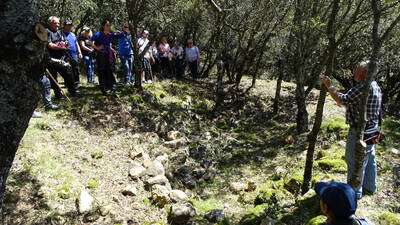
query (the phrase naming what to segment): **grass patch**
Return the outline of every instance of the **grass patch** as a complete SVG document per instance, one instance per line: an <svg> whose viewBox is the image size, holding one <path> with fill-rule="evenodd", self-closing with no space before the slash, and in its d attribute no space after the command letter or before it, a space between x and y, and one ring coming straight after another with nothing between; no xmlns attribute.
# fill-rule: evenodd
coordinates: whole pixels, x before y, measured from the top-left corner
<svg viewBox="0 0 400 225"><path fill-rule="evenodd" d="M220 209L220 210L224 208L222 203L213 198L212 198L205 200L201 200L193 199L190 201L196 210L199 214L204 214L212 210L216 209Z"/></svg>
<svg viewBox="0 0 400 225"><path fill-rule="evenodd" d="M400 215L398 214L386 211L380 214L379 217L380 224L389 225L396 225L400 224Z"/></svg>
<svg viewBox="0 0 400 225"><path fill-rule="evenodd" d="M317 161L319 168L325 171L329 171L339 173L346 173L347 171L347 165L345 161L341 159L329 159L325 158L327 159L322 159Z"/></svg>

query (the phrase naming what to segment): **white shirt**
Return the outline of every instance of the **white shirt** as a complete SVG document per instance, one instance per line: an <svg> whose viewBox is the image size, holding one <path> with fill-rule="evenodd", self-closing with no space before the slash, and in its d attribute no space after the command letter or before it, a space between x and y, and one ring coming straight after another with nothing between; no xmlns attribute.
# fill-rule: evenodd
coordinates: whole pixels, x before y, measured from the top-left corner
<svg viewBox="0 0 400 225"><path fill-rule="evenodd" d="M190 48L186 48L185 50L186 60L190 62L192 62L196 61L200 59L200 55L199 50L197 46L194 46Z"/></svg>

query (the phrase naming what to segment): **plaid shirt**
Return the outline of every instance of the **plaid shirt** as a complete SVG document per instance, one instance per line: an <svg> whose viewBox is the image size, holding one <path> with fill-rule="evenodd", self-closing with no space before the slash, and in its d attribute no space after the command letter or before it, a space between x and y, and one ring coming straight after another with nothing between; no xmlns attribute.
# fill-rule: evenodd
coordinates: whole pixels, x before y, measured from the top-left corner
<svg viewBox="0 0 400 225"><path fill-rule="evenodd" d="M358 109L362 94L362 84L358 84L350 89L347 93L343 94L344 93L337 93L342 102L346 107L346 122L351 126L355 125L359 116L359 111ZM381 110L382 98L381 90L376 81L372 81L370 90L369 95L367 101L367 109L366 116L367 126L365 127L377 126L379 122Z"/></svg>

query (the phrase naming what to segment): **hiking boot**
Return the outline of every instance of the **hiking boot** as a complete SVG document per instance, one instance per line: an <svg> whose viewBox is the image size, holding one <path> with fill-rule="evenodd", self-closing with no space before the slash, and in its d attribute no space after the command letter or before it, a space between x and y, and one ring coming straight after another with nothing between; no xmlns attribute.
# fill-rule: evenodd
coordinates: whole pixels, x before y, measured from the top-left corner
<svg viewBox="0 0 400 225"><path fill-rule="evenodd" d="M46 109L44 110L49 111L58 110L59 108L60 107L54 104L50 104L44 108Z"/></svg>

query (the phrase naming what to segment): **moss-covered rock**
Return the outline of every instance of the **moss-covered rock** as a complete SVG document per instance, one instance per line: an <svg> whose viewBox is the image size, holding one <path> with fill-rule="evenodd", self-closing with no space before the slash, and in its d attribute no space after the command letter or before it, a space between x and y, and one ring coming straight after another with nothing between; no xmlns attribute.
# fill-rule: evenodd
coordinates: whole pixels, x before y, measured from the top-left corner
<svg viewBox="0 0 400 225"><path fill-rule="evenodd" d="M340 117L336 117L323 123L321 127L322 131L324 131L328 133L336 134L338 139L343 139L347 136L347 132L349 127L346 123L344 118Z"/></svg>
<svg viewBox="0 0 400 225"><path fill-rule="evenodd" d="M301 189L302 184L303 180L303 179L302 175L298 174L296 174L286 179L284 184L284 188L291 193L295 195L298 195Z"/></svg>
<svg viewBox="0 0 400 225"><path fill-rule="evenodd" d="M240 219L239 225L256 225L260 224L262 220L265 216L265 212L268 207L268 204L260 204L262 205L258 205L251 209L247 211L247 212L241 220Z"/></svg>
<svg viewBox="0 0 400 225"><path fill-rule="evenodd" d="M310 220L305 224L307 225L322 225L326 224L326 218L327 220L326 216L321 215L316 217L315 217Z"/></svg>
<svg viewBox="0 0 400 225"><path fill-rule="evenodd" d="M379 221L382 223L380 224L391 225L396 225L400 224L400 214L389 212L388 211L381 213L379 216Z"/></svg>
<svg viewBox="0 0 400 225"><path fill-rule="evenodd" d="M323 169L322 170L334 172L339 173L345 173L347 170L347 166L345 161L341 159L336 159L324 158L317 161L319 168Z"/></svg>
<svg viewBox="0 0 400 225"><path fill-rule="evenodd" d="M209 198L211 199L204 200L194 199L190 200L190 201L196 210L199 215L202 215L213 210L215 210L219 209L219 210L223 209L223 203L220 202L213 198Z"/></svg>

